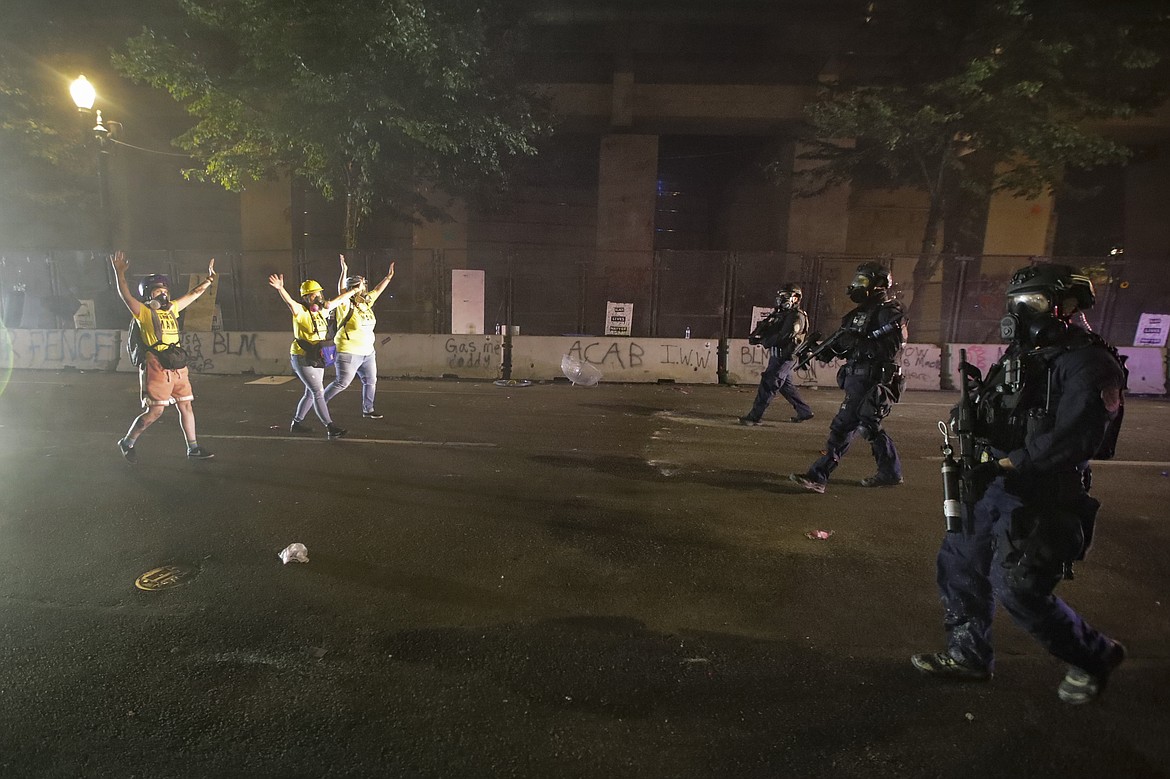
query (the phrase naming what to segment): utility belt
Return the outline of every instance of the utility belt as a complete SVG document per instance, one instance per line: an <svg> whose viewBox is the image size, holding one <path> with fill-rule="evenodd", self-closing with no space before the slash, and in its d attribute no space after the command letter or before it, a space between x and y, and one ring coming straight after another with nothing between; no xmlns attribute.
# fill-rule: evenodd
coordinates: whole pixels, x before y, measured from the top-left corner
<svg viewBox="0 0 1170 779"><path fill-rule="evenodd" d="M838 386L844 388L846 378L853 376L860 376L873 384L885 387L889 394L891 403L898 403L905 387L906 379L899 365L892 362L861 361L857 362L848 362L841 366L837 376Z"/></svg>
<svg viewBox="0 0 1170 779"><path fill-rule="evenodd" d="M872 379L875 384L882 384L893 385L895 381L900 380L904 383L906 379L902 374L902 366L895 363L878 363L866 360L861 363L847 363L841 366L838 374L842 377L849 375L862 375L868 379Z"/></svg>

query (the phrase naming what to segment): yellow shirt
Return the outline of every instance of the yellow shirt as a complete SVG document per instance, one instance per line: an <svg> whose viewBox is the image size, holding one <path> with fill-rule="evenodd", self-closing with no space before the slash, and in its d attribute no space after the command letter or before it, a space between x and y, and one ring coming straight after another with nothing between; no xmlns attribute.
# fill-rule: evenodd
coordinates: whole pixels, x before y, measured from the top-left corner
<svg viewBox="0 0 1170 779"><path fill-rule="evenodd" d="M293 316L292 322L294 339L290 348L290 355L304 356L305 352L298 344L296 338L311 342L323 341L327 335L328 325L326 317L326 313L323 309L313 312L302 306L299 312Z"/></svg>
<svg viewBox="0 0 1170 779"><path fill-rule="evenodd" d="M176 313L173 304L170 309L156 311L146 304L142 304L136 317L141 329L143 341L149 347L153 347L159 344L179 344L181 339ZM155 332L155 316L156 314L162 334Z"/></svg>
<svg viewBox="0 0 1170 779"><path fill-rule="evenodd" d="M375 349L375 339L374 328L377 320L371 308L378 296L377 291L369 291L366 302L347 301L338 305L335 311L339 328L338 332L334 340L339 352L364 356L373 353Z"/></svg>

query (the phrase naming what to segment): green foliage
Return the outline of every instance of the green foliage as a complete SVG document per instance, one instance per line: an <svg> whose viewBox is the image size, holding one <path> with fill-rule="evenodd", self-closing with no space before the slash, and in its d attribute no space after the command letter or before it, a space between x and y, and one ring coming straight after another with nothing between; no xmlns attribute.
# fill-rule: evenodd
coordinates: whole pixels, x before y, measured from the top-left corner
<svg viewBox="0 0 1170 779"><path fill-rule="evenodd" d="M806 193L843 181L886 187L916 186L940 199L954 186L987 192L1001 190L1032 197L1057 185L1066 167L1090 167L1125 160L1128 149L1092 130L1091 120L1126 119L1157 104L1167 93L1156 69L1170 49L1170 20L1158 4L1120 0L1107 4L1073 0L893 0L878 5L873 28L858 45L885 58L885 70L871 68L832 88L808 111L812 139L851 138L855 146L817 140L807 158L826 162L805 184Z"/></svg>
<svg viewBox="0 0 1170 779"><path fill-rule="evenodd" d="M5 51L0 51L0 158L3 162L5 186L0 189L0 203L11 216L13 212L35 213L36 208L76 202L81 192L77 176L89 172L90 155L85 154L84 134L75 108L62 102L58 85L42 77L41 71L27 62L16 61Z"/></svg>
<svg viewBox="0 0 1170 779"><path fill-rule="evenodd" d="M419 185L432 185L462 195L487 182L504 182L510 158L535 154L534 140L546 131L536 101L522 90L512 63L516 24L503 7L458 0L436 3L412 0L186 0L186 27L169 35L147 28L114 57L116 66L128 76L169 92L198 121L176 141L202 164L186 173L236 191L273 174L288 173L304 178L328 198L346 196L350 204L346 243L352 244L358 221L378 205L405 217L438 215L418 194Z"/></svg>

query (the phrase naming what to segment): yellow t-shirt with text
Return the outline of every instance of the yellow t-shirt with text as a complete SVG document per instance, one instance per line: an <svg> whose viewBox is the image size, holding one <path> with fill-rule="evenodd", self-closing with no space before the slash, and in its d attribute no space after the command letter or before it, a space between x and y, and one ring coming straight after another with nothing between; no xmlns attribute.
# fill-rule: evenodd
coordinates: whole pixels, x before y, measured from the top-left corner
<svg viewBox="0 0 1170 779"><path fill-rule="evenodd" d="M313 312L302 306L299 312L293 316L292 322L294 339L290 348L290 355L304 356L305 352L297 342L297 339L313 342L325 340L328 330L328 323L324 309Z"/></svg>
<svg viewBox="0 0 1170 779"><path fill-rule="evenodd" d="M154 347L160 344L167 345L179 344L181 339L177 316L173 306L168 310L154 310L148 305L142 304L136 317L140 327L144 343L149 347ZM155 318L156 314L161 332L156 332Z"/></svg>
<svg viewBox="0 0 1170 779"><path fill-rule="evenodd" d="M376 319L371 307L379 296L376 291L369 291L366 302L357 302L347 301L338 305L335 312L339 328L334 340L339 352L364 356L373 353L375 349L375 335L374 330Z"/></svg>

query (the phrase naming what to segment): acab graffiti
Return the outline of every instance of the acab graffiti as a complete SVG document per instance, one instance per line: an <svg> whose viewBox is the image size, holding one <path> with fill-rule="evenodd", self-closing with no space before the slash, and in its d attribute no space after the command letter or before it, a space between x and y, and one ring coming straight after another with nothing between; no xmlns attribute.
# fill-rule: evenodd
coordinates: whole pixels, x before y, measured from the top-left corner
<svg viewBox="0 0 1170 779"><path fill-rule="evenodd" d="M639 341L622 338L609 341L586 342L579 340L573 342L567 353L571 358L598 366L614 369L642 368L648 360L653 361L653 357L647 358L648 347ZM684 366L698 369L708 369L713 363L714 353L712 349L697 349L675 344L661 343L657 361L658 365Z"/></svg>

